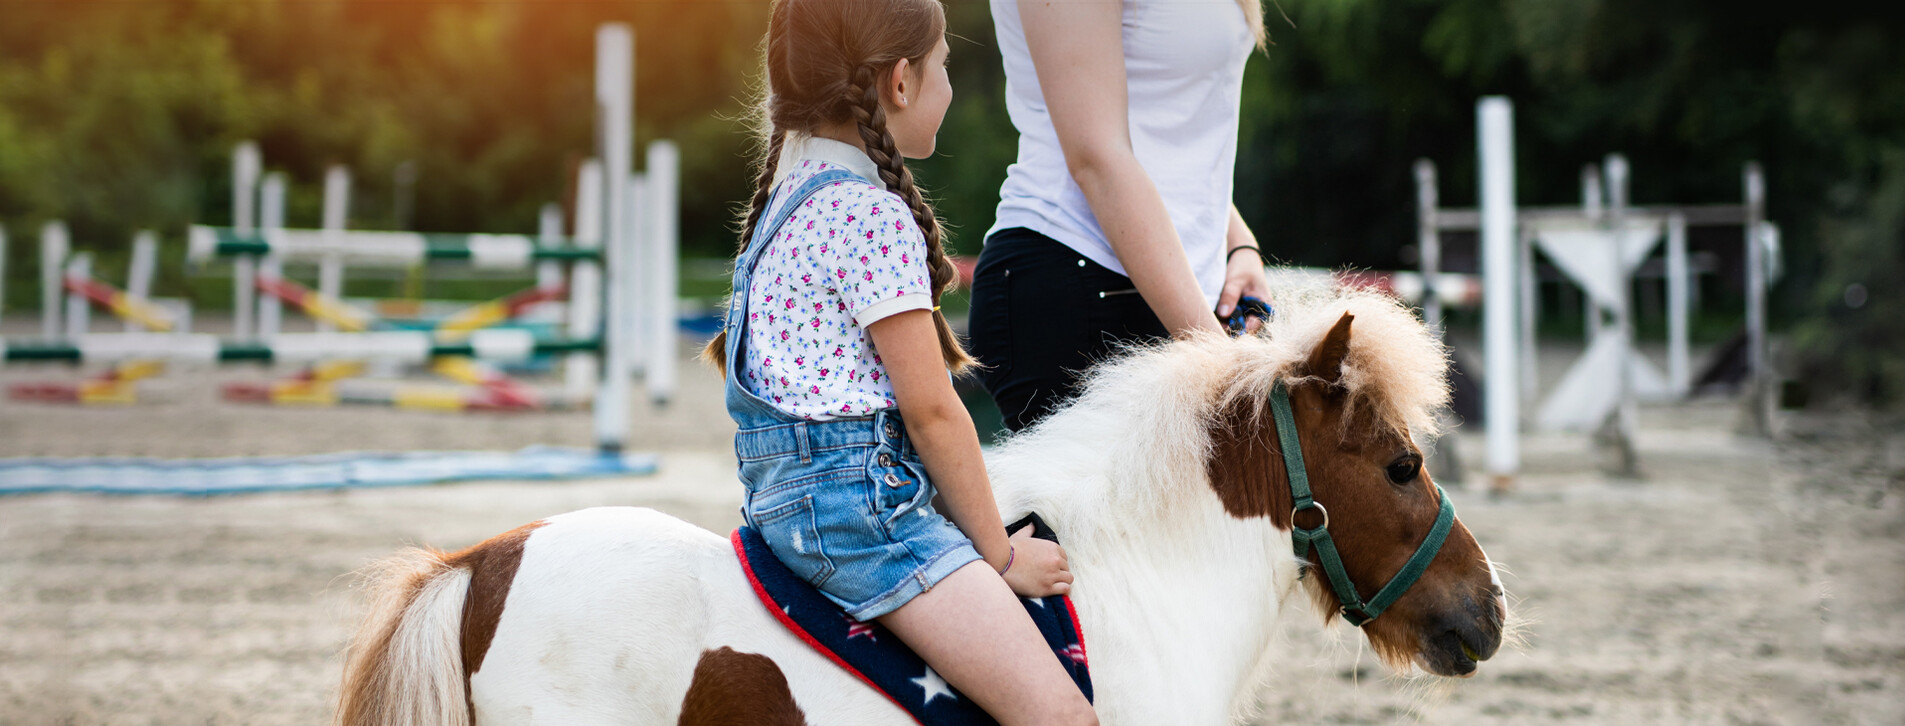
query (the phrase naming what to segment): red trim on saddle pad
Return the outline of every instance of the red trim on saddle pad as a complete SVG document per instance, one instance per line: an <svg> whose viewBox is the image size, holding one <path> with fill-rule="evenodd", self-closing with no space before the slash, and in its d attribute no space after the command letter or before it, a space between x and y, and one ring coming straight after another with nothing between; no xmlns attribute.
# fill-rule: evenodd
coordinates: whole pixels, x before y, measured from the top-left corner
<svg viewBox="0 0 1905 726"><path fill-rule="evenodd" d="M891 702L911 719L911 713L907 707L861 672L851 666L836 653L822 645L784 611L781 606L768 592L755 574L744 547L739 528L731 533L730 542L752 588L762 603L775 619L801 640L835 664L846 671ZM1073 619L1076 627L1076 616L1074 612ZM913 723L921 723L915 718Z"/></svg>
<svg viewBox="0 0 1905 726"><path fill-rule="evenodd" d="M1075 660L1083 666L1089 667L1088 655L1086 651L1085 640L1080 622L1074 604L1069 596L1062 597L1071 621L1077 642L1078 656Z"/></svg>

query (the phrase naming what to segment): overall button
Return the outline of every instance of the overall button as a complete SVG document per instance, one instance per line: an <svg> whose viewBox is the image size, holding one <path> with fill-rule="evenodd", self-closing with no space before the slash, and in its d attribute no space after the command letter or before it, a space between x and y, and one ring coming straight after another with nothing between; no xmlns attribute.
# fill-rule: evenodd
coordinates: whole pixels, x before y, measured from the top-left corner
<svg viewBox="0 0 1905 726"><path fill-rule="evenodd" d="M887 423L884 429L885 433L888 438L898 438L899 434L897 426L892 423Z"/></svg>
<svg viewBox="0 0 1905 726"><path fill-rule="evenodd" d="M901 486L901 481L895 474L887 473L884 478L885 483L892 488L897 488Z"/></svg>
<svg viewBox="0 0 1905 726"><path fill-rule="evenodd" d="M881 453L878 457L878 464L883 467L889 467L893 465L893 461L889 454ZM889 479L893 476L889 473Z"/></svg>

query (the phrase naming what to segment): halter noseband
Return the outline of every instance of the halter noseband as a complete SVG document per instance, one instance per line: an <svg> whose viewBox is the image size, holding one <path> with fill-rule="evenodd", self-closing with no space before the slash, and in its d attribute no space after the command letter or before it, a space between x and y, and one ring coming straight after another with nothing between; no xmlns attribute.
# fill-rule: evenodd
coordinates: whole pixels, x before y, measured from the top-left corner
<svg viewBox="0 0 1905 726"><path fill-rule="evenodd" d="M1293 505L1290 521L1295 554L1298 559L1306 559L1313 545L1334 592L1341 603L1343 617L1357 628L1375 619L1406 592L1427 568L1439 551L1454 522L1454 508L1449 498L1439 485L1435 485L1440 502L1440 510L1432 530L1402 569L1367 602L1363 601L1347 574L1328 528L1328 511L1312 499L1287 389L1280 380L1271 391L1271 403L1287 471ZM1296 514L1308 509L1319 510L1323 519L1317 528L1307 529L1297 526Z"/></svg>

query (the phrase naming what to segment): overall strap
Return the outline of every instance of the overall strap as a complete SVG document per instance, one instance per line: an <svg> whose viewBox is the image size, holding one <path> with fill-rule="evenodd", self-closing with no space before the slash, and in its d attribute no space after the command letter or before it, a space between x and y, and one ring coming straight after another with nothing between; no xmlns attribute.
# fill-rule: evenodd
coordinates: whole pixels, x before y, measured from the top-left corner
<svg viewBox="0 0 1905 726"><path fill-rule="evenodd" d="M768 202L768 209L775 213L758 224L745 249L736 261L731 280L731 295L725 325L727 336L726 349L727 368L726 375L729 385L735 385L739 354L744 343L743 331L746 320L746 304L752 272L767 244L803 203L824 188L841 183L855 182L872 185L861 177L843 169L832 169L816 174L784 196L777 192Z"/></svg>
<svg viewBox="0 0 1905 726"><path fill-rule="evenodd" d="M854 173L841 169L831 169L815 175L786 195L784 201L778 192L769 199L766 209L774 212L771 218L765 219L766 223L757 225L742 256L749 261L744 268L751 270L753 257L758 255L758 250L765 247L765 241L770 239L800 207L806 200L826 187L843 182L858 182L871 185L871 183ZM742 267L741 261L737 261L737 268Z"/></svg>

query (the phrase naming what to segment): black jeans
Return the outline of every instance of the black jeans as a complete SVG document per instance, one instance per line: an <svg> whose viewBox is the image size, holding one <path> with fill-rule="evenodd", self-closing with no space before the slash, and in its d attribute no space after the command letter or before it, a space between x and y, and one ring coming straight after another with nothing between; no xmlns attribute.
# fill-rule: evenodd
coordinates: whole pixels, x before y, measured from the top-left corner
<svg viewBox="0 0 1905 726"><path fill-rule="evenodd" d="M972 353L983 366L979 378L999 406L1007 429L1018 431L1038 421L1075 394L1082 371L1117 352L1123 344L1163 341L1169 332L1127 278L1089 260L1051 238L1024 228L1008 228L989 237L976 266L972 290L969 330Z"/></svg>

